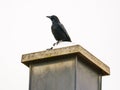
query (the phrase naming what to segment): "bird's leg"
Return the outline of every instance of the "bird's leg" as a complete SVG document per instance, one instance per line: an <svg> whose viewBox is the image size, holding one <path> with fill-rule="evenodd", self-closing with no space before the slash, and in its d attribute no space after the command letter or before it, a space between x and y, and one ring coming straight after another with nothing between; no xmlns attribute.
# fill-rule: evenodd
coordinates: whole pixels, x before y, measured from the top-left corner
<svg viewBox="0 0 120 90"><path fill-rule="evenodd" d="M58 45L60 41L58 41L57 40L56 45Z"/></svg>
<svg viewBox="0 0 120 90"><path fill-rule="evenodd" d="M57 42L52 45L54 46L58 45L59 41L57 41Z"/></svg>
<svg viewBox="0 0 120 90"><path fill-rule="evenodd" d="M57 42L57 45L61 42L63 41L61 40Z"/></svg>
<svg viewBox="0 0 120 90"><path fill-rule="evenodd" d="M52 45L54 46L58 45L59 41L57 41L57 42Z"/></svg>
<svg viewBox="0 0 120 90"><path fill-rule="evenodd" d="M53 44L53 46L57 45L61 42L63 41L61 40L59 41L57 41L57 42Z"/></svg>
<svg viewBox="0 0 120 90"><path fill-rule="evenodd" d="M58 43L54 43L53 46L54 46Z"/></svg>

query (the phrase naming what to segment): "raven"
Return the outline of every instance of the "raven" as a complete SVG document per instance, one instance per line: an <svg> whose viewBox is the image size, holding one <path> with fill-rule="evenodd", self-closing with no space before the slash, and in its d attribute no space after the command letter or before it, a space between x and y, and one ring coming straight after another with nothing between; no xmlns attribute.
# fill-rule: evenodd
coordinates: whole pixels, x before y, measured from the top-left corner
<svg viewBox="0 0 120 90"><path fill-rule="evenodd" d="M54 36L57 41L57 45L60 41L66 41L71 42L71 40L66 30L59 20L57 16L53 15L51 16L47 16L50 20L51 18L52 24L51 29Z"/></svg>

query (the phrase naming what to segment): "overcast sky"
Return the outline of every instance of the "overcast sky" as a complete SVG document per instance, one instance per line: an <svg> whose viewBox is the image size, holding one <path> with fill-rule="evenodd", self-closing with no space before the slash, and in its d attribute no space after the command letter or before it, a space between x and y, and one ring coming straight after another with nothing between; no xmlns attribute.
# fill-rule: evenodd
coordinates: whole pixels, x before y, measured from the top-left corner
<svg viewBox="0 0 120 90"><path fill-rule="evenodd" d="M53 43L56 42L51 32L51 21L45 16L50 15L56 15L61 19L59 20L63 23L73 42L81 45L82 46L102 61L110 67L111 71L111 75L103 77L102 84L102 90L120 90L119 82L120 80L120 67L119 63L120 59L120 0L0 0L0 56L0 90L28 90L29 84L29 68L22 64L21 62L21 58L22 54L28 53L45 50L46 49L52 46Z"/></svg>

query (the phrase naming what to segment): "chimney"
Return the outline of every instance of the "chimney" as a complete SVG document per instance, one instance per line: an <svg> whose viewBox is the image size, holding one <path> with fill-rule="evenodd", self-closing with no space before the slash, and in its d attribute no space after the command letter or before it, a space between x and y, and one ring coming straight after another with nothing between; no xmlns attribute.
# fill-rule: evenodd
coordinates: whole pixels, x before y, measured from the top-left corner
<svg viewBox="0 0 120 90"><path fill-rule="evenodd" d="M110 75L110 68L105 64L89 52L79 45L74 45L70 46L64 47L54 49L37 52L26 54L22 55L22 63L29 67L30 73L30 79L29 86L29 90L101 90L102 76L109 75Z"/></svg>

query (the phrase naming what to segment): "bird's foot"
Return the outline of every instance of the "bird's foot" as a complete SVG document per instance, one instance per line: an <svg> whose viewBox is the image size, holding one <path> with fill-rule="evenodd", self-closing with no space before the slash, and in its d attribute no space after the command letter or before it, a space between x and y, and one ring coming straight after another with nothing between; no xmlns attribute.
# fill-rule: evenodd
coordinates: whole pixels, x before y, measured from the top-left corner
<svg viewBox="0 0 120 90"><path fill-rule="evenodd" d="M52 50L54 48L52 47L50 48L46 49L48 50Z"/></svg>

